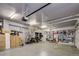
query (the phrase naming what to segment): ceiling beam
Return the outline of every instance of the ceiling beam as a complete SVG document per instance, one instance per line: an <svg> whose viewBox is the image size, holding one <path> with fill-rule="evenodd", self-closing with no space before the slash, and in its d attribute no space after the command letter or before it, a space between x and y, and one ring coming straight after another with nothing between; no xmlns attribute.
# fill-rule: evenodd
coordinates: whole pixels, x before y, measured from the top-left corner
<svg viewBox="0 0 79 59"><path fill-rule="evenodd" d="M55 23L67 21L78 20L75 18L79 18L79 14L75 14L77 15L74 15L62 18L54 20L48 21L47 22L51 24L51 23Z"/></svg>
<svg viewBox="0 0 79 59"><path fill-rule="evenodd" d="M72 21L78 21L75 19L69 19L71 20L60 21L62 22L52 23L55 24L59 24Z"/></svg>
<svg viewBox="0 0 79 59"><path fill-rule="evenodd" d="M64 25L65 22L76 21L77 21L77 18L74 19L66 20L58 22L52 22L51 24L49 23L48 22L49 26L55 26L63 23Z"/></svg>

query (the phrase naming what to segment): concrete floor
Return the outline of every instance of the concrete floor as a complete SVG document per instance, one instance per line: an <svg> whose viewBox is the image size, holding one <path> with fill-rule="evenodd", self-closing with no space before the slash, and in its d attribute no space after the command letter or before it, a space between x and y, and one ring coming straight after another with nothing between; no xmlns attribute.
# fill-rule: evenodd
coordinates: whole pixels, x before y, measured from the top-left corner
<svg viewBox="0 0 79 59"><path fill-rule="evenodd" d="M0 52L0 55L3 56L79 56L79 50L76 48L72 46L63 44L57 44L46 42L41 42L39 43L30 44L23 46L25 47L20 47L12 49L7 50Z"/></svg>

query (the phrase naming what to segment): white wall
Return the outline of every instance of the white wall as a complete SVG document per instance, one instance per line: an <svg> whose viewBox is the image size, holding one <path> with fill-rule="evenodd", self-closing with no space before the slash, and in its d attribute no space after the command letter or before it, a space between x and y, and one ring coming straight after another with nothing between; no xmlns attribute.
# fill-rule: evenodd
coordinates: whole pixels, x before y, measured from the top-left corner
<svg viewBox="0 0 79 59"><path fill-rule="evenodd" d="M50 40L54 39L53 38L53 31L63 30L74 29L75 29L75 26L70 26L72 27L68 27L58 28L52 28L51 30L47 29L43 30L44 31L50 32L51 39ZM56 36L58 37L57 34ZM47 35L48 35L48 34L47 33Z"/></svg>
<svg viewBox="0 0 79 59"><path fill-rule="evenodd" d="M75 36L75 45L79 50L79 25L76 29ZM79 23L79 20L76 22Z"/></svg>
<svg viewBox="0 0 79 59"><path fill-rule="evenodd" d="M6 42L6 49L9 49L10 47L10 34L8 33L5 34Z"/></svg>

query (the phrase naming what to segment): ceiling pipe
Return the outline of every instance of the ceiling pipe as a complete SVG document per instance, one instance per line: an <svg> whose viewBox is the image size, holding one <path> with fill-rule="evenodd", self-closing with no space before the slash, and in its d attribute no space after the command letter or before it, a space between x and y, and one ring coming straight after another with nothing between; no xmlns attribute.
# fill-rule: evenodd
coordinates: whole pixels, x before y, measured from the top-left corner
<svg viewBox="0 0 79 59"><path fill-rule="evenodd" d="M37 12L41 10L47 6L51 4L52 3L48 3L43 6L39 8L33 12L27 15L26 17L28 17Z"/></svg>

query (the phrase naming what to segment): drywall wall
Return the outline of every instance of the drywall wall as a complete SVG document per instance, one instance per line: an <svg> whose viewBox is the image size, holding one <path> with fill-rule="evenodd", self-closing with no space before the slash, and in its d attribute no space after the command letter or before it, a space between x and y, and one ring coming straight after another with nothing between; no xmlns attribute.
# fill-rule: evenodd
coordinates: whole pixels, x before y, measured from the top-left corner
<svg viewBox="0 0 79 59"><path fill-rule="evenodd" d="M74 29L75 29L75 26L70 26L72 27L68 27L58 28L51 28L51 30L49 29L45 29L44 32L48 32L43 34L46 35L47 33L47 37L48 35L51 36L51 40L50 38L51 41L54 37L53 36L53 31L57 31L55 32L62 30ZM58 37L58 35L54 35L57 37ZM42 33L43 33L43 32L42 31ZM48 34L49 33L51 34Z"/></svg>
<svg viewBox="0 0 79 59"><path fill-rule="evenodd" d="M79 25L76 29L75 36L75 45L79 50Z"/></svg>
<svg viewBox="0 0 79 59"><path fill-rule="evenodd" d="M79 26L76 27L75 38L75 45L79 50ZM79 21L78 19L76 25L77 23L78 25Z"/></svg>

